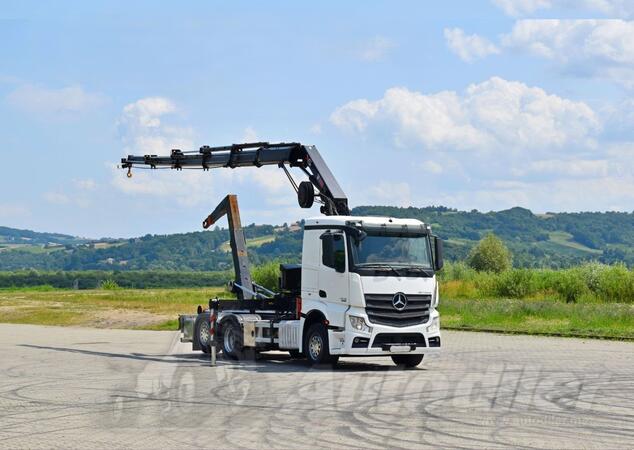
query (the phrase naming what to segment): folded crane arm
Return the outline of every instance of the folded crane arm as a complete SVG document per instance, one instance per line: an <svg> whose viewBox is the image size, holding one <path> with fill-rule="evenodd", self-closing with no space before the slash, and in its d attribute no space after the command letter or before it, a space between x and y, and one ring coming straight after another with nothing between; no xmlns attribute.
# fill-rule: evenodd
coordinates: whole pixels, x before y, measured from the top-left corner
<svg viewBox="0 0 634 450"><path fill-rule="evenodd" d="M127 168L131 175L131 168L138 167L185 169L196 169L208 170L218 168L260 167L266 165L276 165L285 171L297 193L300 206L307 208L312 207L314 199L322 203L321 212L327 215L346 215L350 213L346 196L315 146L296 143L284 143L270 144L266 142L258 142L219 147L202 146L197 152L186 152L176 149L172 150L169 156L146 155L142 156L129 156L121 160L121 168ZM296 185L286 167L298 167L308 176L309 180Z"/></svg>

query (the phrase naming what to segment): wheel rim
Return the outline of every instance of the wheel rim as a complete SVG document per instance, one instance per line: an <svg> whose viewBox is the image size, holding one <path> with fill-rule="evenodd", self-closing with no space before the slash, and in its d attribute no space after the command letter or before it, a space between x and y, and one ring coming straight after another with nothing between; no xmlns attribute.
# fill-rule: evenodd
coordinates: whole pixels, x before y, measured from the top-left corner
<svg viewBox="0 0 634 450"><path fill-rule="evenodd" d="M310 355L313 360L318 360L322 352L323 348L323 339L319 334L315 334L310 337L308 346Z"/></svg>
<svg viewBox="0 0 634 450"><path fill-rule="evenodd" d="M232 326L229 326L225 332L224 337L224 348L227 353L231 353L234 351L235 347L235 340L236 338L234 330Z"/></svg>
<svg viewBox="0 0 634 450"><path fill-rule="evenodd" d="M209 323L205 321L201 323L199 330L199 341L202 347L203 346L208 346L210 338L209 337Z"/></svg>

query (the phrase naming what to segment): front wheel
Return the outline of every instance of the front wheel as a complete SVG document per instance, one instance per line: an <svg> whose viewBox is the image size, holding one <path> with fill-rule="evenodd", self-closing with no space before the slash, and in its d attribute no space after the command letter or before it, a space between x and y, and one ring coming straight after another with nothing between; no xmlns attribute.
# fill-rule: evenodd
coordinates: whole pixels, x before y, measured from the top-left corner
<svg viewBox="0 0 634 450"><path fill-rule="evenodd" d="M311 365L328 364L336 365L339 356L330 355L327 329L322 323L312 324L308 330L304 345L304 354Z"/></svg>
<svg viewBox="0 0 634 450"><path fill-rule="evenodd" d="M423 359L424 355L420 354L416 355L392 355L391 357L394 363L399 366L410 369L415 367L421 363Z"/></svg>

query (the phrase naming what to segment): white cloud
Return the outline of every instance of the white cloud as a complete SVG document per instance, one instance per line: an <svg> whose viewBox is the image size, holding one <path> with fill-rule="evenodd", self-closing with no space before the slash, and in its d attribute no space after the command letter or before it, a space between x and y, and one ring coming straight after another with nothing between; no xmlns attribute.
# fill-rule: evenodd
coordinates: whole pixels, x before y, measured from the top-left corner
<svg viewBox="0 0 634 450"><path fill-rule="evenodd" d="M254 168L248 176L250 177L269 194L276 194L288 189L292 192L292 188L286 176L282 170L275 166L267 166L269 167Z"/></svg>
<svg viewBox="0 0 634 450"><path fill-rule="evenodd" d="M163 97L148 97L136 101L125 106L122 115L120 119L120 123L132 128L158 128L161 124L160 117L176 111L176 107L172 101Z"/></svg>
<svg viewBox="0 0 634 450"><path fill-rule="evenodd" d="M312 125L309 130L311 134L313 134L318 135L322 133L322 126L320 123L316 123Z"/></svg>
<svg viewBox="0 0 634 450"><path fill-rule="evenodd" d="M437 174L441 174L443 171L443 166L437 162L432 160L425 160L421 165L421 167L425 172L437 175Z"/></svg>
<svg viewBox="0 0 634 450"><path fill-rule="evenodd" d="M365 99L360 99L358 100L353 100L338 108L331 114L330 121L337 127L351 131L361 132L364 131L367 125L368 121L374 118L379 110L379 106L377 102L373 102Z"/></svg>
<svg viewBox="0 0 634 450"><path fill-rule="evenodd" d="M390 39L383 36L375 36L365 43L359 52L359 58L364 61L369 62L377 62L383 60L391 49L395 46L394 42Z"/></svg>
<svg viewBox="0 0 634 450"><path fill-rule="evenodd" d="M68 206L86 208L92 205L92 202L89 196L85 195L85 192L75 192L71 194L67 194L61 191L48 191L43 194L43 198L50 204L58 206Z"/></svg>
<svg viewBox="0 0 634 450"><path fill-rule="evenodd" d="M104 104L106 100L105 95L85 91L81 86L75 85L57 89L51 89L29 84L24 84L17 88L8 95L7 100L10 104L16 108L30 113L49 114L74 114L89 111L97 108Z"/></svg>
<svg viewBox="0 0 634 450"><path fill-rule="evenodd" d="M136 101L125 106L119 119L118 124L124 148L124 154L144 155L149 154L165 155L170 153L171 149L193 150L194 146L193 141L193 131L190 127L178 126L164 121L178 111L173 101L164 97L148 97ZM169 170L158 170L150 172L132 169L133 177L128 179L123 170L113 169L112 185L125 194L150 196L160 198L170 198L179 205L192 206L207 201L214 194L212 178L207 172L192 170L175 171ZM223 176L218 174L215 178Z"/></svg>
<svg viewBox="0 0 634 450"><path fill-rule="evenodd" d="M519 168L513 169L511 173L518 176L535 175L554 175L560 177L594 177L607 176L610 168L610 164L608 160L603 159L599 160L573 159L566 160L560 159L550 159L546 160L541 160L533 161Z"/></svg>
<svg viewBox="0 0 634 450"><path fill-rule="evenodd" d="M258 168L254 167L253 168L247 167L236 170L222 170L226 179L226 184L233 183L244 185L250 183L254 183L258 189L269 196L267 200L268 203L277 203L280 201L274 198L276 195L285 190L290 190L292 193L292 188L286 176L282 170L275 165L267 165Z"/></svg>
<svg viewBox="0 0 634 450"><path fill-rule="evenodd" d="M264 167L236 171L225 169L216 169L213 174L205 171L185 169L181 171L165 170L144 171L132 169L133 177L128 179L123 170L112 168L112 183L114 187L125 194L161 198L169 198L177 204L189 207L209 202L216 194L224 195L238 185L252 183L269 196L269 201L275 200L275 196L284 188L288 189L288 182L283 172L276 167ZM169 154L171 149L176 148L187 151L195 148L193 140L194 131L189 127L171 125L171 116L179 111L170 99L159 97L152 97L139 100L125 106L118 122L125 154L143 155L148 154ZM252 127L246 127L243 133L242 142L258 141L257 131ZM217 193L216 186L222 186L222 191Z"/></svg>
<svg viewBox="0 0 634 450"><path fill-rule="evenodd" d="M87 191L91 191L96 189L97 188L97 184L94 180L90 179L75 179L74 181L73 179L73 184L76 189Z"/></svg>
<svg viewBox="0 0 634 450"><path fill-rule="evenodd" d="M438 201L460 208L466 209L477 208L484 211L505 209L516 206L520 206L528 208L535 212L558 211L604 211L608 209L631 211L634 200L634 177L629 175L621 177L608 176L602 177L570 179L564 178L545 182L541 181L533 181L521 183L514 182L506 184L502 182L492 183L489 188L485 187L480 189L464 190L449 195L438 197Z"/></svg>
<svg viewBox="0 0 634 450"><path fill-rule="evenodd" d="M59 192L46 192L43 196L46 201L52 204L57 205L66 205L72 202L67 195Z"/></svg>
<svg viewBox="0 0 634 450"><path fill-rule="evenodd" d="M169 99L162 97L148 97L136 101L125 106L117 123L121 138L125 145L125 154L168 154L173 148L186 149L192 149L193 143L193 132L191 128L162 123L163 117L171 115L177 111L175 104Z"/></svg>
<svg viewBox="0 0 634 450"><path fill-rule="evenodd" d="M371 204L381 205L410 206L412 205L411 189L409 184L405 182L392 182L382 181L377 184L370 187L371 199Z"/></svg>
<svg viewBox="0 0 634 450"><path fill-rule="evenodd" d="M539 88L494 77L481 83L471 85L462 93L443 91L432 94L425 94L398 87L388 89L382 98L375 101L360 99L344 104L333 112L330 119L333 124L342 129L363 134L371 123L375 129L388 131L397 145L422 144L426 149L443 150L449 149L508 152L539 149L544 150L561 148L572 143L586 147L594 145L593 137L600 128L598 117L588 105L550 94Z"/></svg>
<svg viewBox="0 0 634 450"><path fill-rule="evenodd" d="M169 170L143 171L133 169L133 178L127 178L124 171L112 168L113 176L112 183L115 188L126 194L147 196L159 198L167 198L179 205L189 207L201 204L208 203L210 199L214 198L215 190L213 189L214 179L209 173L195 170L185 170L181 171Z"/></svg>
<svg viewBox="0 0 634 450"><path fill-rule="evenodd" d="M241 139L241 142L245 143L254 142L258 142L258 135L255 129L254 128L249 126L250 127L245 128L243 132L243 135Z"/></svg>
<svg viewBox="0 0 634 450"><path fill-rule="evenodd" d="M485 38L475 34L471 35L466 35L462 29L458 28L445 28L444 34L448 47L465 62L472 62L478 59L481 59L491 54L496 54L501 51L495 45Z"/></svg>
<svg viewBox="0 0 634 450"><path fill-rule="evenodd" d="M553 0L492 0L494 4L503 10L508 15L516 17L517 16L521 16L532 13L540 9L550 9L552 6Z"/></svg>
<svg viewBox="0 0 634 450"><path fill-rule="evenodd" d="M508 15L516 17L529 15L541 10L559 9L570 10L583 10L600 13L610 17L623 18L628 18L634 16L634 3L630 0L492 0L494 4L500 8Z"/></svg>
<svg viewBox="0 0 634 450"><path fill-rule="evenodd" d="M433 202L463 209L498 210L516 206L528 207L535 212L558 211L616 210L631 211L634 200L634 142L620 142L616 144L603 143L596 152L601 155L595 159L587 159L573 148L569 149L566 158L546 159L517 158L509 162L506 167L490 172L483 170L483 164L492 164L491 159L480 165L477 158L464 157L462 162L473 176L473 180L459 183L452 183L453 170L447 170L442 188L432 187L431 191L426 191L425 195L434 199Z"/></svg>
<svg viewBox="0 0 634 450"><path fill-rule="evenodd" d="M24 217L32 215L30 209L23 205L7 203L0 203L0 219L4 220Z"/></svg>
<svg viewBox="0 0 634 450"><path fill-rule="evenodd" d="M502 38L502 42L505 47L527 51L537 56L552 60L569 72L577 75L609 79L620 83L628 87L634 87L634 21L612 20L520 20L515 23L513 30Z"/></svg>
<svg viewBox="0 0 634 450"><path fill-rule="evenodd" d="M553 61L558 69L565 73L581 77L605 79L616 82L628 88L634 88L634 22L616 19L573 19L569 20L547 19L527 19L516 21L511 32L500 37L500 47L477 35L468 36L460 29L444 29L448 47L463 60L469 62L503 50L522 51Z"/></svg>

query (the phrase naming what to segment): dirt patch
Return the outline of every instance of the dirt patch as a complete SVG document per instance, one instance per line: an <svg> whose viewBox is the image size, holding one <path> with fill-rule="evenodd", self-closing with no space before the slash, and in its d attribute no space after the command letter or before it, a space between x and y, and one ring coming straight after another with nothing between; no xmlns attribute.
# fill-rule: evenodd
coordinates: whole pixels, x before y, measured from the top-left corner
<svg viewBox="0 0 634 450"><path fill-rule="evenodd" d="M133 310L103 310L92 313L91 323L86 323L85 325L97 328L137 328L160 324L168 320L173 318L172 316L155 314L143 311Z"/></svg>

